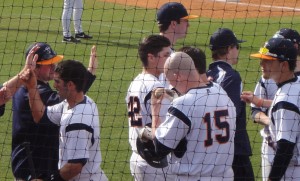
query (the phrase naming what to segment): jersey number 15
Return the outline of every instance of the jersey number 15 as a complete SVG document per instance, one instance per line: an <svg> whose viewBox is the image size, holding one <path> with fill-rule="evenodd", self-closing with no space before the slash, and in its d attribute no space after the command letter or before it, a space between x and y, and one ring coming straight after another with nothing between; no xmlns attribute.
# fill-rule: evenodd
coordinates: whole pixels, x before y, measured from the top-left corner
<svg viewBox="0 0 300 181"><path fill-rule="evenodd" d="M214 118L215 128L218 129L223 130L225 133L224 137L222 134L216 134L215 137L216 139L220 144L228 142L230 134L230 128L229 123L225 121L221 121L221 117L225 117L228 116L228 110L221 110L219 111L215 111L214 114ZM211 115L210 113L206 113L205 117L204 118L204 122L206 123L207 127L207 138L204 143L206 147L211 146L213 143L212 134Z"/></svg>

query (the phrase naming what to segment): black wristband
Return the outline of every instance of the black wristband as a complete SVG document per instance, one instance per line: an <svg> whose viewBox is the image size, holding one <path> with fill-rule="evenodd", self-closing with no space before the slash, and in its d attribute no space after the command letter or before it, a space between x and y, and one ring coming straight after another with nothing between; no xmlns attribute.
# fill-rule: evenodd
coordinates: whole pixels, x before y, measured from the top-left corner
<svg viewBox="0 0 300 181"><path fill-rule="evenodd" d="M58 170L57 172L56 172L52 174L51 175L49 181L67 181L63 179L60 174Z"/></svg>

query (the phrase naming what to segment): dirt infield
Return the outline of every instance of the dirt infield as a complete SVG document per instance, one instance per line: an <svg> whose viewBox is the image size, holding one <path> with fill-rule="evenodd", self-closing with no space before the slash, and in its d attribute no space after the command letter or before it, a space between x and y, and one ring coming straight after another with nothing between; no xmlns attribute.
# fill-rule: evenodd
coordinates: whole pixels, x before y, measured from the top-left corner
<svg viewBox="0 0 300 181"><path fill-rule="evenodd" d="M201 17L216 18L226 19L229 18L248 18L271 17L294 16L300 16L300 0L237 0L186 0L184 1L176 1L182 3L188 10L191 14L200 15ZM124 5L141 7L150 8L159 8L163 4L171 0L100 0L102 1L111 2Z"/></svg>

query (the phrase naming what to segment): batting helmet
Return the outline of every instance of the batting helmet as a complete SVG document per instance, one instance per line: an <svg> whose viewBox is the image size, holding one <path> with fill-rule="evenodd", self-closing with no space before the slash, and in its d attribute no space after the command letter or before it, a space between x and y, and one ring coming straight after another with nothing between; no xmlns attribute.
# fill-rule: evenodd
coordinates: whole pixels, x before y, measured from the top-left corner
<svg viewBox="0 0 300 181"><path fill-rule="evenodd" d="M148 140L144 139L140 136L139 135L136 142L137 150L140 156L151 166L157 168L163 168L167 166L168 166L167 156L160 156L156 154L154 145L153 140ZM149 132L149 129L146 128L142 130L148 130ZM143 133L139 134L142 135Z"/></svg>

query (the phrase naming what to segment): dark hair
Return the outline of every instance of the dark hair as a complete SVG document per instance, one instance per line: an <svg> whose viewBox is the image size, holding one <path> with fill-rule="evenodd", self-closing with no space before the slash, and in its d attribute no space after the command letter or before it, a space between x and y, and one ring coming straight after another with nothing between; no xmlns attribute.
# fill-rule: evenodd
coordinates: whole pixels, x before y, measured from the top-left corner
<svg viewBox="0 0 300 181"><path fill-rule="evenodd" d="M159 32L163 33L167 30L170 25L171 22L166 22L168 23L158 24Z"/></svg>
<svg viewBox="0 0 300 181"><path fill-rule="evenodd" d="M148 65L148 54L153 54L151 55L157 56L160 51L162 51L163 48L166 47L170 46L171 44L168 38L165 37L160 35L151 35L147 37L143 39L143 40L139 45L138 51L139 55L144 67L147 67Z"/></svg>
<svg viewBox="0 0 300 181"><path fill-rule="evenodd" d="M278 59L279 62L282 62L287 61L288 63L289 69L290 71L294 71L297 65L297 59L291 60L290 61Z"/></svg>
<svg viewBox="0 0 300 181"><path fill-rule="evenodd" d="M228 47L230 46L228 46L214 50L212 50L212 56L213 60L217 60L221 58L219 57L222 57L228 53Z"/></svg>
<svg viewBox="0 0 300 181"><path fill-rule="evenodd" d="M158 23L159 32L164 33L169 27L171 23L171 21L167 22ZM180 19L176 20L173 20L177 22L177 24L180 24Z"/></svg>
<svg viewBox="0 0 300 181"><path fill-rule="evenodd" d="M84 91L85 86L87 81L87 70L84 65L80 62L75 60L64 60L66 61L59 62L56 67L54 71L59 74L60 78L66 83L70 81L74 83L78 92Z"/></svg>
<svg viewBox="0 0 300 181"><path fill-rule="evenodd" d="M187 54L191 57L198 72L200 74L206 73L206 56L204 52L200 49L195 47L190 46L186 46L181 48L177 51L179 51L183 52Z"/></svg>

